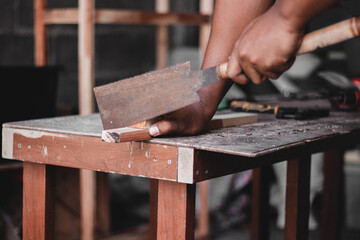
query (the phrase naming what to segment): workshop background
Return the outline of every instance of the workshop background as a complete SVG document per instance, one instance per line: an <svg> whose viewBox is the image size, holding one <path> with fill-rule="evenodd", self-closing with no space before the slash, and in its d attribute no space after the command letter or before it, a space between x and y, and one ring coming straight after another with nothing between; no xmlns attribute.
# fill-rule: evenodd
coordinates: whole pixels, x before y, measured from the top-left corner
<svg viewBox="0 0 360 240"><path fill-rule="evenodd" d="M34 61L33 0L0 0L0 37L1 109L1 122L20 120L31 118L78 114L78 72L77 27L73 25L58 25L49 27L49 72L40 73L32 69ZM147 72L155 69L155 26L123 25L102 25L95 28L95 76L96 86ZM110 180L111 202L111 232L120 232L129 228L146 224L148 220L148 181L141 178L130 178L118 175L108 176ZM22 175L21 163L14 164L1 159L0 167L0 239L11 240L21 239ZM79 239L80 229L79 214L79 176L76 170L64 168L57 171L56 206L56 239ZM317 70L333 70L351 80L360 77L360 39L356 38L316 52L310 57L312 73ZM358 150L355 149L347 154L347 161L345 165L346 195L345 227L351 237L342 239L359 239L360 227L360 205L355 203L360 201L360 194L353 190L360 188L360 163ZM169 33L169 65L191 60L194 68L199 68L202 54L198 46L199 27L193 26L171 26ZM214 186L220 189L227 188L229 181L224 178L213 184L210 199L219 199L211 204L214 239L228 239L246 229L249 219L246 201L241 207L242 215L232 222L218 215L217 209L222 197ZM335 7L313 20L307 29L311 31L354 16L360 16L360 3L356 0L342 0ZM95 2L97 8L136 9L154 11L156 1L142 0L99 0ZM171 0L171 10L178 12L199 12L199 0ZM237 94L244 94L270 93L275 90L252 86L239 88L231 93L230 98ZM48 0L48 8L68 8L77 7L77 0ZM248 195L248 183L246 174L242 176L241 194ZM281 94L288 91L283 85L273 88ZM316 235L316 228L314 233L310 233L311 237ZM308 71L300 66L300 71ZM44 109L38 113L36 109ZM51 77L51 82L45 82ZM34 94L38 90L40 94ZM276 234L281 231L275 230Z"/></svg>

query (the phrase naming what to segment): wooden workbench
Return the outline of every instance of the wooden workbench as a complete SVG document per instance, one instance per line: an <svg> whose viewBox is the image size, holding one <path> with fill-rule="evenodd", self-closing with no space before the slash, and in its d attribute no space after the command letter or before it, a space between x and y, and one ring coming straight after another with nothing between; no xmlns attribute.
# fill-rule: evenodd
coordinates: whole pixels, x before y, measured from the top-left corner
<svg viewBox="0 0 360 240"><path fill-rule="evenodd" d="M52 170L54 165L151 178L151 223L150 234L153 239L194 239L195 191L196 183L205 180L249 169L258 169L282 161L288 161L287 180L285 239L306 239L308 234L307 228L309 203L310 155L316 152L331 151L331 161L325 161L329 173L341 164L341 153L336 150L351 146L360 141L360 113L331 113L330 117L310 121L278 120L269 115L260 115L258 123L211 131L197 136L166 138L157 138L147 142L133 142L116 144L101 142L102 123L98 114L7 123L3 125L3 158L24 160L24 182L23 239L52 239L53 231ZM322 225L329 237L324 239L336 239L339 233L337 225L339 217L337 211L339 187L332 187L330 192L324 188L332 199L324 207L329 217ZM258 191L252 202L258 205L253 207L252 239L266 239L268 234L263 216L265 211L263 191ZM331 179L327 177L325 171L325 184L335 184L342 174L332 175ZM267 184L265 178L254 179L254 184L260 189Z"/></svg>

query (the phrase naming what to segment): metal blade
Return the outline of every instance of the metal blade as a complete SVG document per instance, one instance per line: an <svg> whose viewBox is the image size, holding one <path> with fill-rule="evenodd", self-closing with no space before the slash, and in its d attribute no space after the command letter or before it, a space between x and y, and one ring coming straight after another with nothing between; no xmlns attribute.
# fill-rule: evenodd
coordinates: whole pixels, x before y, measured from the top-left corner
<svg viewBox="0 0 360 240"><path fill-rule="evenodd" d="M190 62L182 64L164 69L143 74L138 76L102 86L94 88L96 98L104 129L111 129L125 127L177 110L200 100L197 92L199 89L221 80L216 73L216 67L194 72L190 72Z"/></svg>
<svg viewBox="0 0 360 240"><path fill-rule="evenodd" d="M194 81L198 83L197 88L199 89L203 88L220 81L222 80L218 75L216 70L217 66L216 66L209 68L193 72L190 74L192 79L198 79L200 80Z"/></svg>
<svg viewBox="0 0 360 240"><path fill-rule="evenodd" d="M187 81L190 70L190 63L186 63L172 67L151 72L127 79L122 80L102 86L94 88L95 95L103 124L104 129L110 129L124 127L155 117L180 108L199 100L196 91L192 91L191 84Z"/></svg>

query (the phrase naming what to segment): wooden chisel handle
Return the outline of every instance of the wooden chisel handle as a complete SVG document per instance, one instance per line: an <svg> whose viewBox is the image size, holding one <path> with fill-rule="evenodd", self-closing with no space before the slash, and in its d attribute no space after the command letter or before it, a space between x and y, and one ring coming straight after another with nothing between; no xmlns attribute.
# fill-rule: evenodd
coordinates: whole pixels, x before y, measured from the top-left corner
<svg viewBox="0 0 360 240"><path fill-rule="evenodd" d="M319 48L323 48L359 36L360 30L360 17L354 17L318 30L307 34L304 37L300 48L296 54L299 55L306 53L311 52Z"/></svg>
<svg viewBox="0 0 360 240"><path fill-rule="evenodd" d="M311 52L319 48L323 48L329 46L339 43L343 41L351 39L360 35L360 17L354 17L340 22L307 34L304 37L301 45L297 53L299 55ZM227 73L228 61L217 66L217 72L218 76L222 79L228 78Z"/></svg>

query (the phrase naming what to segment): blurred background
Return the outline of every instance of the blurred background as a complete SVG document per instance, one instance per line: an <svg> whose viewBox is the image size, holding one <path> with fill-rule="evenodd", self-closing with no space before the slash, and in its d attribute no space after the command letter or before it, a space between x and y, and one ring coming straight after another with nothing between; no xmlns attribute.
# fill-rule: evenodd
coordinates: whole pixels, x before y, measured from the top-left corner
<svg viewBox="0 0 360 240"><path fill-rule="evenodd" d="M48 53L49 65L45 68L35 68L34 55L34 8L32 0L0 0L0 55L1 123L5 122L38 118L78 114L78 30L76 25L51 25L48 29ZM234 85L226 97L225 102L233 99L254 99L272 95L287 97L292 96L296 98L303 97L304 93L319 92L319 86L325 88L330 87L331 80L337 82L343 79L352 83L360 79L360 39L356 38L301 57L295 62L294 66L277 81L268 81L260 86L249 84L245 86ZM156 27L152 25L97 25L95 29L95 85L101 85L156 69ZM211 234L213 239L233 239L244 236L246 240L249 219L251 172L215 180L210 185ZM115 175L105 175L109 179L111 219L110 232L115 233L145 224L148 220L148 181L144 179ZM0 239L9 240L21 239L22 163L1 159L0 167ZM56 239L80 239L79 204L79 180L78 171L71 169L61 168L57 171L56 206ZM345 168L346 178L346 215L344 219L345 234L343 239L360 239L360 194L352 190L360 188L360 162L357 149L348 152ZM200 69L203 54L199 46L199 26L169 26L169 41L168 64L172 65L190 60L194 69ZM335 7L311 21L307 30L312 31L354 16L360 16L360 2L356 0L341 0ZM147 0L97 0L96 8L126 9L155 11L155 1ZM171 0L170 10L176 12L199 12L199 0ZM281 239L282 222L279 222L278 201L273 199L274 210L271 215L274 222L272 239ZM78 6L78 0L48 0L48 8L74 8ZM321 188L314 198L314 224L310 233L312 239L317 239L317 197L321 196ZM235 192L226 192L230 185L237 186ZM274 184L280 179L274 170ZM133 239L129 237L121 239Z"/></svg>

